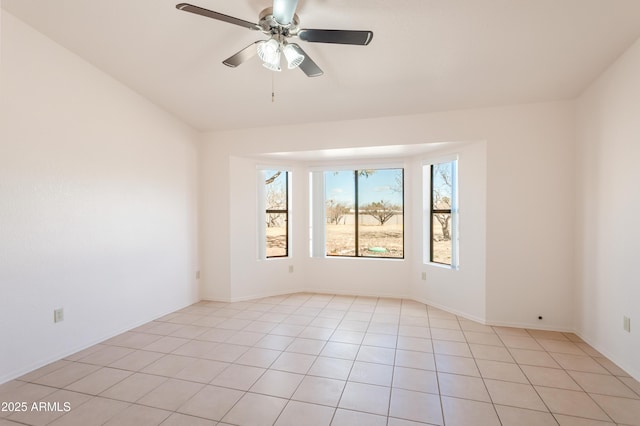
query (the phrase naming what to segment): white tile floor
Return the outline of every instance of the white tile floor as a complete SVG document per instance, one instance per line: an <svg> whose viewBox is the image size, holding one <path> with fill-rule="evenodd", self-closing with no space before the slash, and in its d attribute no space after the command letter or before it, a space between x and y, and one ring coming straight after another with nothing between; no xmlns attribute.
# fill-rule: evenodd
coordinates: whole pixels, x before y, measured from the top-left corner
<svg viewBox="0 0 640 426"><path fill-rule="evenodd" d="M474 426L491 425L640 425L640 384L573 334L485 326L416 302L406 300L309 294L295 294L238 303L202 302L149 323L0 386L0 401L57 402L63 411L22 412L0 412L0 425L160 425L379 425L402 426L429 424ZM69 403L71 410L64 413L64 403Z"/></svg>

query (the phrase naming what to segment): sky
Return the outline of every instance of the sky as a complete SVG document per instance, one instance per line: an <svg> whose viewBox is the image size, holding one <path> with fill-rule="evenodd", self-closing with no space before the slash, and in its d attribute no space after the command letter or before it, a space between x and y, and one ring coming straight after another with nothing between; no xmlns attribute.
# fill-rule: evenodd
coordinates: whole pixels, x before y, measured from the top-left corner
<svg viewBox="0 0 640 426"><path fill-rule="evenodd" d="M398 182L395 176L401 176L403 169L378 169L367 177L363 176L359 176L359 204L363 205L383 200L389 201L393 204L402 205L402 192L393 189L398 187ZM341 171L339 172L325 172L325 199L330 201L330 199L353 206L355 198L354 171Z"/></svg>

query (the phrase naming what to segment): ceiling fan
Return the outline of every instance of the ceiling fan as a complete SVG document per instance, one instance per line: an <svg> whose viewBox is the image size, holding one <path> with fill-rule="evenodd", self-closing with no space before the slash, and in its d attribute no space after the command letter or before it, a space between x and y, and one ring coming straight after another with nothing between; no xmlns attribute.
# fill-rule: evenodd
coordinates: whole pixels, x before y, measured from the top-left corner
<svg viewBox="0 0 640 426"><path fill-rule="evenodd" d="M261 32L271 37L267 40L258 40L222 62L229 67L237 67L257 54L263 62L263 66L273 71L280 71L281 56L284 55L289 69L298 67L309 77L321 76L323 72L320 68L303 50L298 44L289 42L292 37L297 37L301 40L311 42L357 45L368 45L371 41L374 34L370 31L315 29L300 29L299 24L299 18L295 13L298 0L273 0L273 7L266 8L259 15L258 23L254 23L186 3L177 4L175 8Z"/></svg>

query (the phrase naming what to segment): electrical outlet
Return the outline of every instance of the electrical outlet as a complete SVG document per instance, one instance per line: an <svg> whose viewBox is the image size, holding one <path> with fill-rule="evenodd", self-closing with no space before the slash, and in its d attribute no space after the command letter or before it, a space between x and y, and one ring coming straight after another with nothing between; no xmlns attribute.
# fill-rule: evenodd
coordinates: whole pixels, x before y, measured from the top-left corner
<svg viewBox="0 0 640 426"><path fill-rule="evenodd" d="M294 271L294 267L293 265L289 265L288 269L289 273L293 273Z"/></svg>
<svg viewBox="0 0 640 426"><path fill-rule="evenodd" d="M427 275L426 277L426 272L422 272L421 275L421 279L426 281Z"/></svg>
<svg viewBox="0 0 640 426"><path fill-rule="evenodd" d="M630 332L630 318L626 316L623 316L623 327L625 331Z"/></svg>
<svg viewBox="0 0 640 426"><path fill-rule="evenodd" d="M54 323L56 323L60 322L64 320L64 312L63 308L59 308L54 310Z"/></svg>

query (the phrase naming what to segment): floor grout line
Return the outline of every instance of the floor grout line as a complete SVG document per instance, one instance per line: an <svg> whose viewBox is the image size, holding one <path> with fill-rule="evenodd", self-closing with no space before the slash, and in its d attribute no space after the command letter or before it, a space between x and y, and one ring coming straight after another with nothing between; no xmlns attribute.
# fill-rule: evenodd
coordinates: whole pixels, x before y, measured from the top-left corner
<svg viewBox="0 0 640 426"><path fill-rule="evenodd" d="M640 396L606 358L593 356L585 344L566 333L484 326L427 305L403 299L298 293L235 303L202 301L142 325L64 358L55 369L50 364L13 381L16 395L42 388L51 389L47 396L64 390L88 397L78 408L91 401L112 400L116 409L125 408L112 415L110 419L135 406L170 412L167 421L200 394L211 387L237 392L241 395L220 417L226 417L248 394L280 398L285 403L272 421L277 422L294 402L332 409L331 422L335 421L340 410L376 415L358 401L347 409L339 407L350 383L363 385L362 389L384 388L388 394L385 418L391 423L395 389L420 395L437 395L422 388L415 390L409 382L396 382L396 377L407 370L430 371L434 374L442 422L448 423L443 397L491 404L496 422L503 423L498 407L511 407L524 414L546 413L558 424L560 415L592 420L597 415L579 411L564 415L554 412L541 393L545 389L572 392L564 387L537 384L526 373L527 367L545 368L564 373L576 386L575 395L585 395L591 404L613 421L617 416L593 397L598 395L637 406L640 417ZM493 397L486 382L519 384L506 376L495 378L485 377L479 365L484 363L514 365L546 409L542 411L503 403ZM198 389L172 411L142 403L145 398L170 380L191 385L184 389ZM293 397L310 378L340 381L343 385L335 403L309 402ZM453 377L467 377L481 380L489 401L477 399L474 394L442 395L441 373ZM118 389L136 374L157 377L163 380L140 394L134 402L104 396L109 390ZM286 398L253 388L270 371L301 376ZM261 368L260 374L249 385L237 384L247 389L212 383L231 367L240 368ZM575 377L591 380L590 374L614 378L610 381L636 397L616 395L616 389L593 389L578 382ZM336 374L340 380L323 371L312 372L319 359L333 360L348 368L348 372ZM534 356L536 352L547 355L558 367L537 366L522 357L525 353ZM479 376L441 365L471 359ZM53 421L58 425L74 419L72 410ZM80 392L70 389L79 382L98 393ZM208 369L194 375L189 368L199 361ZM229 350L214 360L206 355L217 348ZM326 351L331 342L337 351L357 347L353 354ZM585 371L569 369L580 358L591 360L594 366L580 364L574 367ZM417 411L402 416L407 420L427 419ZM356 366L369 370L364 377L352 377ZM269 337L274 337L273 348L258 346ZM501 353L490 348L502 348L512 361L500 360ZM517 339L512 342L509 336L524 338L519 346L539 347L535 349L519 348ZM433 371L422 363L418 359L432 360ZM406 354L406 365L399 365L399 353ZM124 361L141 363L123 369ZM11 420L12 416L0 416L0 421ZM212 341L202 337L211 332ZM425 354L416 359L413 354ZM282 366L282 362L297 363ZM428 339L422 330L428 331Z"/></svg>

